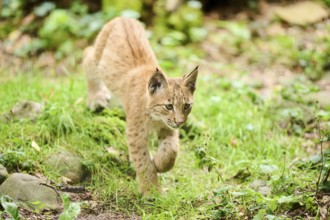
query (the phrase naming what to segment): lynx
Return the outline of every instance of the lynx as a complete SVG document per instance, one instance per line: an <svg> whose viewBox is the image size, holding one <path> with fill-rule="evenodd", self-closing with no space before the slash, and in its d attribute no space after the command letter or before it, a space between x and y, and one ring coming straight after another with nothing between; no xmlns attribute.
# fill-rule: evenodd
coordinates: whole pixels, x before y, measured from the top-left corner
<svg viewBox="0 0 330 220"><path fill-rule="evenodd" d="M118 97L125 111L127 124L126 133L130 160L133 164L136 171L139 190L142 194L147 194L153 190L161 191L161 187L156 174L166 172L173 167L179 150L178 129L186 120L193 107L193 94L195 90L198 71L198 66L190 73L180 78L169 78L161 69L152 50L142 24L138 20L120 17L112 20L105 25L98 35L93 46L85 48L83 64L87 77L87 102L90 109L96 111L108 106L112 94ZM148 141L151 134L156 132L159 142L158 150L153 157L149 152Z"/></svg>

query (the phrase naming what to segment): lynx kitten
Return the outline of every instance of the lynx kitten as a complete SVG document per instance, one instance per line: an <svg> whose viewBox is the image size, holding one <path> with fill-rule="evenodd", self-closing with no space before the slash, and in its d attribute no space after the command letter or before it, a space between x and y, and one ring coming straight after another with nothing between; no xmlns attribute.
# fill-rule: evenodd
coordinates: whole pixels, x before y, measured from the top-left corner
<svg viewBox="0 0 330 220"><path fill-rule="evenodd" d="M133 163L136 170L140 193L146 194L153 189L161 190L156 173L167 172L173 167L179 150L178 129L185 122L192 108L193 102L193 95L195 88L198 71L198 66L190 73L180 78L170 78L162 71L150 46L144 29L139 21L122 17L114 19L105 25L96 38L94 46L85 49L83 65L87 75L88 105L90 109L95 110L106 107L111 99L110 92L119 98L126 113L127 128L126 132L130 159ZM148 139L152 132L156 132L160 143L158 150L153 157L149 154Z"/></svg>

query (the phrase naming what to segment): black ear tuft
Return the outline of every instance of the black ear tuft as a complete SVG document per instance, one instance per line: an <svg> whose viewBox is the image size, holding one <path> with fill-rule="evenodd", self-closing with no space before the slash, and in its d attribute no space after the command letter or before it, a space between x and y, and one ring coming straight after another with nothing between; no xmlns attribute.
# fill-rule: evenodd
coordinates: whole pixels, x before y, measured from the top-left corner
<svg viewBox="0 0 330 220"><path fill-rule="evenodd" d="M148 88L149 92L151 95L156 93L156 92L160 91L167 86L167 81L165 77L162 72L159 71L157 67L156 70L154 74L150 79L148 84Z"/></svg>
<svg viewBox="0 0 330 220"><path fill-rule="evenodd" d="M195 91L196 87L196 82L198 74L198 65L192 72L187 75L186 75L183 77L184 81L184 85L187 86L192 93Z"/></svg>

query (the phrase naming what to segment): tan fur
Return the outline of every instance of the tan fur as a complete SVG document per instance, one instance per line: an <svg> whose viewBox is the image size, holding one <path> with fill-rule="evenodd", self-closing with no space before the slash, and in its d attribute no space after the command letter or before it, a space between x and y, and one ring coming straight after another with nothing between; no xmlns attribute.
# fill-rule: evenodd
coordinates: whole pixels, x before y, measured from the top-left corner
<svg viewBox="0 0 330 220"><path fill-rule="evenodd" d="M129 149L130 159L133 163L136 170L139 189L144 195L154 189L160 190L160 185L157 178L157 173L169 171L174 165L179 149L178 132L177 128L185 122L190 111L193 101L193 94L198 71L197 68L191 73L180 78L169 78L161 71L155 56L150 46L143 26L136 20L125 18L116 18L106 24L97 36L94 46L85 49L83 65L87 75L88 105L93 111L107 106L111 97L109 91L119 98L126 112L127 130L127 140ZM148 138L153 132L157 133L160 145L154 157L150 155L148 147ZM173 109L167 110L172 103Z"/></svg>

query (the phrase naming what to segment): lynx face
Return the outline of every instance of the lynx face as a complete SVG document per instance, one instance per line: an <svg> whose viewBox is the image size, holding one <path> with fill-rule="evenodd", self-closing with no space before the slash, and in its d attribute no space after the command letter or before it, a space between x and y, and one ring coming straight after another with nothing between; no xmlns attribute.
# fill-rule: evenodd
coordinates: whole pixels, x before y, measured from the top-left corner
<svg viewBox="0 0 330 220"><path fill-rule="evenodd" d="M192 109L193 103L193 95L195 88L198 71L197 66L190 74L186 75L181 78L170 79L166 79L164 75L160 71L156 70L155 74L151 78L149 81L149 102L147 107L151 116L155 120L161 120L167 126L172 129L178 128L186 122L188 116Z"/></svg>

